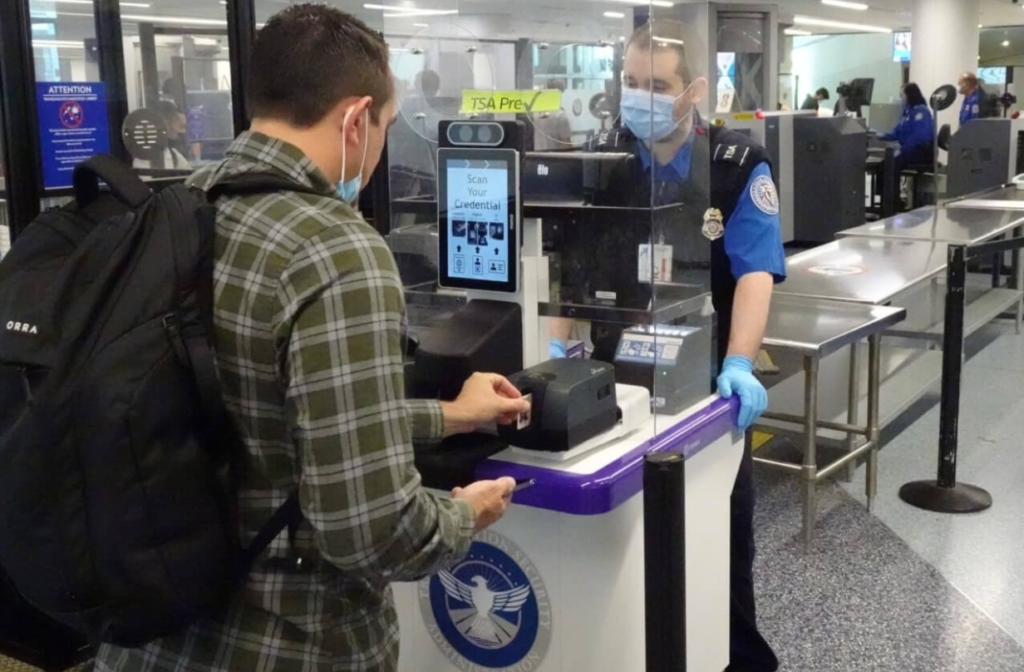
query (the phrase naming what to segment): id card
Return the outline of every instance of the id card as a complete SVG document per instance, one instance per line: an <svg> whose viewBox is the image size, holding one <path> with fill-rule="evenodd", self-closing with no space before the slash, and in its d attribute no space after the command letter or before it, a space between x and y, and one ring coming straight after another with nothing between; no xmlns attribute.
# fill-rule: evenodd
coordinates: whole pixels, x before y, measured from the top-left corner
<svg viewBox="0 0 1024 672"><path fill-rule="evenodd" d="M650 283L653 277L653 282L672 282L672 274L673 246L662 244L641 244L638 250L638 281Z"/></svg>

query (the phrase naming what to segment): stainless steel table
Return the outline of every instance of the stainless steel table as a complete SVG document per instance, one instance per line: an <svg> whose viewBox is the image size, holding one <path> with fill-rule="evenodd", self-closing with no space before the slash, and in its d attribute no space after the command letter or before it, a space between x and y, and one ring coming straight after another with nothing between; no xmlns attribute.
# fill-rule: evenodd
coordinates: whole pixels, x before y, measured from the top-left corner
<svg viewBox="0 0 1024 672"><path fill-rule="evenodd" d="M819 300L812 300L777 296L773 299L763 345L770 350L792 352L804 358L804 415L766 413L763 418L803 426L804 452L802 465L755 457L756 462L803 475L803 537L806 544L812 543L817 515L816 484L847 465L853 465L858 457L867 453L866 492L869 510L872 506L877 489L881 344L882 332L906 318L906 309ZM819 364L822 359L849 346L851 365L849 405L846 424L818 420L818 386ZM820 469L817 463L817 441L819 427L847 433L849 450L845 455ZM857 345L866 338L869 344L869 356L866 425L859 425L859 392L856 388L859 378L856 357ZM858 436L866 437L867 441L858 447L855 442Z"/></svg>
<svg viewBox="0 0 1024 672"><path fill-rule="evenodd" d="M1014 185L1006 185L968 195L947 203L947 207L958 208L964 207L971 208L983 208L1013 210L1024 210L1024 190L1018 188Z"/></svg>
<svg viewBox="0 0 1024 672"><path fill-rule="evenodd" d="M929 206L843 231L836 235L841 238L853 237L969 244L976 244L997 238L1024 226L1024 211L973 208L950 205L946 207Z"/></svg>
<svg viewBox="0 0 1024 672"><path fill-rule="evenodd" d="M846 237L825 245L798 254L787 259L787 280L775 289L775 295L842 301L873 305L884 305L896 296L942 272L947 266L947 243Z"/></svg>

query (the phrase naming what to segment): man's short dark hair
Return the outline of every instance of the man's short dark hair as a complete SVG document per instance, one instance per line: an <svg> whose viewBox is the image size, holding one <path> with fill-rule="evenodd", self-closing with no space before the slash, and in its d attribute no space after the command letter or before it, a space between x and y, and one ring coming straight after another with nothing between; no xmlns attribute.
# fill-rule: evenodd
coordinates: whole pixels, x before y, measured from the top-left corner
<svg viewBox="0 0 1024 672"><path fill-rule="evenodd" d="M830 94L827 88L821 87L816 92L816 96L823 100L830 100Z"/></svg>
<svg viewBox="0 0 1024 672"><path fill-rule="evenodd" d="M301 128L308 128L318 123L342 100L351 96L370 96L374 99L369 111L374 123L378 122L381 109L392 98L392 89L387 46L382 37L354 16L324 5L301 4L289 7L271 18L258 34L253 50L248 91L250 110L253 117L279 120Z"/></svg>
<svg viewBox="0 0 1024 672"><path fill-rule="evenodd" d="M677 71L686 86L692 82L694 76L691 70L687 54L686 43L688 39L694 39L683 23L672 20L654 20L635 29L628 41L626 51L631 47L636 47L646 51L672 51L678 55Z"/></svg>

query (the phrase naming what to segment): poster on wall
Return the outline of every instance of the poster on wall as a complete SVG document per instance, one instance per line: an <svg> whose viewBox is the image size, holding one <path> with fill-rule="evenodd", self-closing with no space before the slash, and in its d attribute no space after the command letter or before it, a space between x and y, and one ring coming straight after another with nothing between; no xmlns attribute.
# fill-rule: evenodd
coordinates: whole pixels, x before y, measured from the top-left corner
<svg viewBox="0 0 1024 672"><path fill-rule="evenodd" d="M43 167L44 186L48 189L71 187L74 167L94 155L109 152L110 145L106 97L104 83L74 83L46 82L37 84L37 106Z"/></svg>

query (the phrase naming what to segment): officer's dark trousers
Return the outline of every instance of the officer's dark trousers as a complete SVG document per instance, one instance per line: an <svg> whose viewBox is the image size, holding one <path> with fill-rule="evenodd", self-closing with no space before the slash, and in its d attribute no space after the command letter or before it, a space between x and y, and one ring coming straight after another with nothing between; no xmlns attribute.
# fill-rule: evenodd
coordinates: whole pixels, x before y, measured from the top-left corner
<svg viewBox="0 0 1024 672"><path fill-rule="evenodd" d="M731 551L730 664L728 672L773 672L778 669L778 659L757 628L753 576L753 567L755 552L753 521L755 498L753 479L753 460L749 444L745 450L731 497Z"/></svg>

